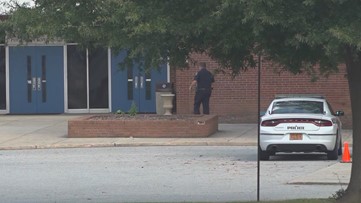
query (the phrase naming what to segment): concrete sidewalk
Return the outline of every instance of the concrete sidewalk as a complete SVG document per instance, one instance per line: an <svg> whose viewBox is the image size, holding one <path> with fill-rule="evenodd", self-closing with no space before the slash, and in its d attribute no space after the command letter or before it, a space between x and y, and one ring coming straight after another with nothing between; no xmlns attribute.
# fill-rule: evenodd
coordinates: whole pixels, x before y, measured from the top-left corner
<svg viewBox="0 0 361 203"><path fill-rule="evenodd" d="M257 143L257 124L220 124L218 132L211 136L206 138L134 138L130 137L126 138L67 138L67 130L68 120L82 116L76 115L47 115L25 116L6 115L0 117L0 150L19 149L63 148L99 147L130 146L182 146L193 145L197 146L212 145L255 146Z"/></svg>
<svg viewBox="0 0 361 203"><path fill-rule="evenodd" d="M257 146L257 124L219 124L219 131L210 137L204 138L111 138L67 138L67 123L69 119L74 119L83 115L64 115L0 115L0 150L40 149L51 148L71 148L94 147L142 146ZM351 167L351 163L337 163L327 168L323 169L325 171L317 171L308 177L303 177L299 180L290 181L294 184L348 184ZM343 141L347 141L352 147L352 130L343 130ZM329 174L326 180L323 174Z"/></svg>

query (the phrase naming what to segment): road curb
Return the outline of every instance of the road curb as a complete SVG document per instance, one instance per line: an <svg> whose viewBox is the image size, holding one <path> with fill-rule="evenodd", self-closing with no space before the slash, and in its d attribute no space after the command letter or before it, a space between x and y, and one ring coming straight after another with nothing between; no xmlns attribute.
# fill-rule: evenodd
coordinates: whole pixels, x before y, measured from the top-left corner
<svg viewBox="0 0 361 203"><path fill-rule="evenodd" d="M95 143L73 144L59 144L37 145L31 145L9 146L0 146L0 150L21 150L40 149L44 149L71 148L83 148L106 147L130 147L153 146L257 146L257 143L250 142L248 143L223 142L186 142L183 141L179 142L148 142L126 143L116 143L118 142L110 143Z"/></svg>

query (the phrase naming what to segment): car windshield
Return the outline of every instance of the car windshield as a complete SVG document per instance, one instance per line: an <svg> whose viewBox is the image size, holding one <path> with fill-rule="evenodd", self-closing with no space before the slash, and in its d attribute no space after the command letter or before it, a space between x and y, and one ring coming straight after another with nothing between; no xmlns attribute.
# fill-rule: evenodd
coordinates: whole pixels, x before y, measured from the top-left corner
<svg viewBox="0 0 361 203"><path fill-rule="evenodd" d="M274 102L272 109L272 114L277 114L296 113L304 113L319 114L323 114L324 110L323 109L323 102L315 101L280 101L278 102Z"/></svg>

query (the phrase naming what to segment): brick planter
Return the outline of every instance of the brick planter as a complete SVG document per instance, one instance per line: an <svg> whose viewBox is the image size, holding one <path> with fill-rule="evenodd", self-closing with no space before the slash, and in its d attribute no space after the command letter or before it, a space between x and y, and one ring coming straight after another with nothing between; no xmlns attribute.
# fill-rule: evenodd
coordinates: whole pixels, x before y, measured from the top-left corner
<svg viewBox="0 0 361 203"><path fill-rule="evenodd" d="M68 121L68 137L74 138L109 137L128 137L171 138L184 138L207 137L218 131L218 116L214 115L185 115L179 116L175 115L169 116L146 116L138 115L132 118L125 119L108 117L105 115L100 116L98 115L92 115L79 118Z"/></svg>

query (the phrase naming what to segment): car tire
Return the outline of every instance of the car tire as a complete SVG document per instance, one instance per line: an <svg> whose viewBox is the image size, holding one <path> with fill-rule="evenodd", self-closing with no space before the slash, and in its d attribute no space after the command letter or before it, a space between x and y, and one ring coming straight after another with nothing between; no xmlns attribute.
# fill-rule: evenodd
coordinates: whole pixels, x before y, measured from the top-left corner
<svg viewBox="0 0 361 203"><path fill-rule="evenodd" d="M339 144L336 143L338 142L336 142L334 150L330 151L327 152L327 156L328 160L336 160L338 159L339 151Z"/></svg>
<svg viewBox="0 0 361 203"><path fill-rule="evenodd" d="M338 155L341 156L343 152L342 147L342 139L340 139L340 142L338 151Z"/></svg>
<svg viewBox="0 0 361 203"><path fill-rule="evenodd" d="M269 160L270 156L270 153L266 151L262 151L261 149L260 154L260 160Z"/></svg>

